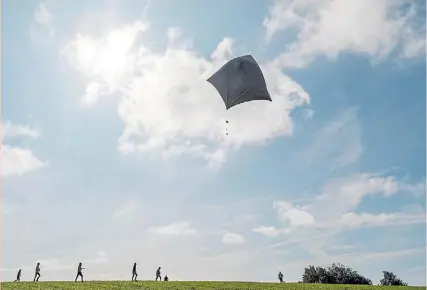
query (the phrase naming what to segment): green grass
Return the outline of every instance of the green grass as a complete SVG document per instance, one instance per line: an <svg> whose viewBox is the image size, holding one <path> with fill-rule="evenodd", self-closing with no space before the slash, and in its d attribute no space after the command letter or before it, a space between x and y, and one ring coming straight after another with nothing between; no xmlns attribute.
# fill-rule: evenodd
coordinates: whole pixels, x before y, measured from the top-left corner
<svg viewBox="0 0 427 290"><path fill-rule="evenodd" d="M148 290L163 289L190 290L194 289L209 290L215 289L228 290L256 290L260 289L271 290L281 289L292 290L354 290L358 289L399 290L417 290L426 289L426 287L411 287L389 286L366 286L344 285L301 284L287 283L261 283L239 282L176 282L172 281L166 282L140 281L142 282L120 281L89 281L84 283L66 282L40 282L36 283L32 282L6 282L1 284L1 290L13 290L11 289L22 290L38 289L49 290L69 290L73 289L80 290L112 290L117 289L130 290L143 289Z"/></svg>

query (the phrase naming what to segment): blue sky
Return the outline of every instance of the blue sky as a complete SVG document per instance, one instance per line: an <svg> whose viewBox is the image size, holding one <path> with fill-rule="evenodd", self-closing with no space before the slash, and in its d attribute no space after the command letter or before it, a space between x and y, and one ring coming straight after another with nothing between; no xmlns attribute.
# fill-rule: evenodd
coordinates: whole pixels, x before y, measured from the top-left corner
<svg viewBox="0 0 427 290"><path fill-rule="evenodd" d="M425 94L425 2L404 0L376 1L253 1L218 1L214 5L194 0L176 1L7 1L2 5L2 111L3 115L2 184L3 247L2 280L13 280L18 268L23 268L23 280L31 279L36 262L41 261L42 280L72 280L79 260L86 264L85 279L128 279L132 263L137 260L141 279L151 279L159 264L172 280L238 280L275 281L278 270L283 271L285 281L300 281L304 267L342 262L378 282L383 269L393 271L410 284L425 285L425 214L426 210L425 187ZM219 95L206 79L231 57L251 53L262 67L273 102L248 102L226 111ZM225 137L224 119L229 119L229 135Z"/></svg>

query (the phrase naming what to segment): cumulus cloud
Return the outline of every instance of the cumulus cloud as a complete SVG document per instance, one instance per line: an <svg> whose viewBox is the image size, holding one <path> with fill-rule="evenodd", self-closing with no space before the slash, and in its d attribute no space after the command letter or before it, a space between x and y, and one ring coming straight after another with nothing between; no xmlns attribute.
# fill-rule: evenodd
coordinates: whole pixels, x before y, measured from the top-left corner
<svg viewBox="0 0 427 290"><path fill-rule="evenodd" d="M47 165L45 163L34 156L31 150L22 148L12 147L7 145L3 145L1 149L1 171L3 177L7 177L15 175L21 175L26 173L32 171L42 168Z"/></svg>
<svg viewBox="0 0 427 290"><path fill-rule="evenodd" d="M183 31L178 28L170 28L167 32L168 45L163 52L154 52L144 43L138 42L137 35L149 29L149 23L135 22L116 29L104 37L97 38L87 35L79 34L64 47L63 53L71 65L88 79L88 86L84 98L88 104L94 105L99 102L102 94L119 94L118 113L124 124L124 130L118 141L118 151L129 154L137 151L154 153L165 158L187 155L205 159L211 167L219 167L225 160L230 150L235 150L242 146L261 144L278 136L289 136L293 134L293 124L290 115L293 110L310 102L310 97L299 84L283 73L279 67L269 63L261 64L273 102L256 101L242 104L227 112L218 92L205 80L232 56L234 40L228 37L224 38L208 58L198 55L194 49L191 39L185 37ZM225 135L225 119L229 120L228 128L229 136Z"/></svg>
<svg viewBox="0 0 427 290"><path fill-rule="evenodd" d="M267 236L274 237L282 233L290 233L302 228L317 229L325 229L329 228L332 232L338 229L349 228L356 228L364 226L382 226L396 224L412 224L425 222L425 212L411 213L402 212L388 213L357 213L358 207L366 197L374 195L379 195L387 197L400 193L408 193L416 195L418 191L413 186L400 182L393 176L378 176L374 174L358 174L345 178L340 178L329 181L323 187L321 193L308 203L303 206L285 201L277 201L273 203L273 208L276 212L277 216L283 227L281 230L271 226L260 226L252 230Z"/></svg>
<svg viewBox="0 0 427 290"><path fill-rule="evenodd" d="M301 227L313 225L315 222L313 215L311 214L305 209L298 206L294 206L288 202L281 201L277 202L274 202L273 207L276 210L278 218L282 223L291 227Z"/></svg>
<svg viewBox="0 0 427 290"><path fill-rule="evenodd" d="M242 235L235 233L228 232L223 235L222 242L225 244L237 245L246 243L245 242L245 238Z"/></svg>
<svg viewBox="0 0 427 290"><path fill-rule="evenodd" d="M363 0L358 1L344 0L317 0L313 1L297 0L275 0L269 9L269 15L265 18L263 23L266 29L266 36L268 41L280 31L292 28L298 31L296 40L288 46L286 50L277 61L280 65L290 67L303 67L314 60L316 56L322 55L331 58L336 58L340 52L347 51L366 54L372 56L377 60L385 59L398 49L401 57L408 58L423 56L425 52L425 21L421 24L419 19L425 19L423 15L418 14L420 2L408 0L381 0L377 1Z"/></svg>
<svg viewBox="0 0 427 290"><path fill-rule="evenodd" d="M30 149L13 146L4 144L4 142L12 138L27 137L35 139L39 138L39 132L27 126L13 124L7 120L1 127L3 139L1 150L1 175L4 177L8 177L16 175L20 175L43 168L48 164L36 158Z"/></svg>
<svg viewBox="0 0 427 290"><path fill-rule="evenodd" d="M177 222L174 222L166 226L152 227L150 229L151 232L159 235L174 236L182 236L193 235L197 234L197 230L195 228L191 227L190 223L186 221L181 221Z"/></svg>
<svg viewBox="0 0 427 290"><path fill-rule="evenodd" d="M272 237L276 237L276 236L280 235L281 232L276 227L272 226L258 226L260 227L253 228L253 230L251 231L262 234L266 236Z"/></svg>
<svg viewBox="0 0 427 290"><path fill-rule="evenodd" d="M6 121L5 124L2 124L1 128L3 139L8 139L16 137L29 137L35 139L39 138L40 133L36 130L27 126L13 124L9 121Z"/></svg>

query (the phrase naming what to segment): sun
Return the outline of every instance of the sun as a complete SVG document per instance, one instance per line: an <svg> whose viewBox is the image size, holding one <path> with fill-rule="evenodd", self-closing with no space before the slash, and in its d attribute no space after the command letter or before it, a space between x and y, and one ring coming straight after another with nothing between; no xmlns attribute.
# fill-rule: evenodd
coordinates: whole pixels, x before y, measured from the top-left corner
<svg viewBox="0 0 427 290"><path fill-rule="evenodd" d="M128 62L129 57L129 53L130 47L129 42L125 33L117 32L112 32L107 36L104 47L102 47L100 53L98 57L98 67L100 71L108 75L114 75L121 72L125 69Z"/></svg>
<svg viewBox="0 0 427 290"><path fill-rule="evenodd" d="M79 35L77 42L77 55L79 64L83 67L86 72L90 74L99 76L106 81L113 82L122 75L131 64L131 59L130 50L134 42L134 36L125 30L118 30L110 32L104 39L95 39Z"/></svg>

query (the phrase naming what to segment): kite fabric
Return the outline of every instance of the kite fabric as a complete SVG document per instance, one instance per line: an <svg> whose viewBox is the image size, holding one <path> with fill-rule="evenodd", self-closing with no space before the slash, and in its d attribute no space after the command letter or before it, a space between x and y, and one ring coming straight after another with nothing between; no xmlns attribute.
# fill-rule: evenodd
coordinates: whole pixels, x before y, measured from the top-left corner
<svg viewBox="0 0 427 290"><path fill-rule="evenodd" d="M243 55L245 56L236 57L225 64L206 81L212 84L221 96L225 104L227 110L236 105L246 102L257 100L261 100L272 101L269 93L267 89L266 82L262 72L258 64L251 55Z"/></svg>

